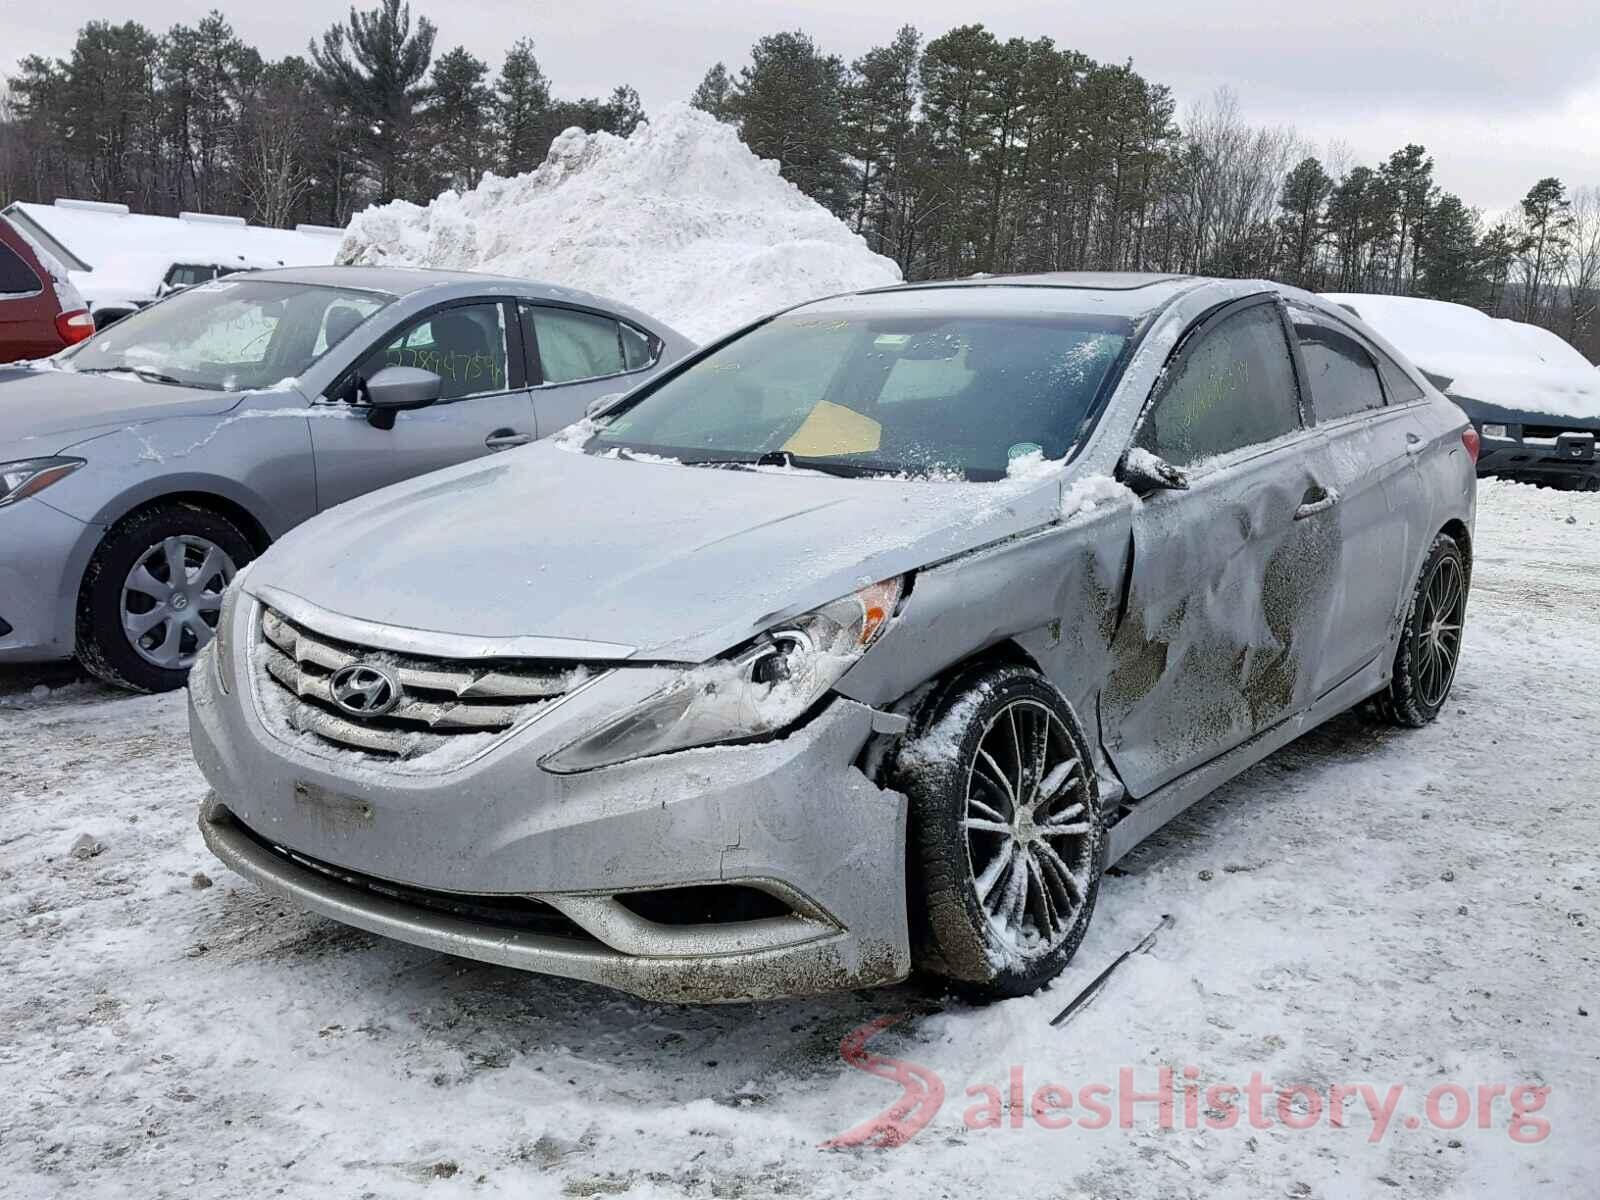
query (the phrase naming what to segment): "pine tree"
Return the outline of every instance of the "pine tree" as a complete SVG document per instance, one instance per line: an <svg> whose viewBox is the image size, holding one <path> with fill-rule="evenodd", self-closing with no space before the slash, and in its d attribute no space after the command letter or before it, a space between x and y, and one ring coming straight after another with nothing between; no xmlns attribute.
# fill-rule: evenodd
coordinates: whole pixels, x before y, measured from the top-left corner
<svg viewBox="0 0 1600 1200"><path fill-rule="evenodd" d="M355 118L352 127L376 183L380 200L419 197L416 177L425 160L417 154L414 141L420 106L426 94L424 83L432 56L436 27L425 17L418 18L413 32L409 5L400 0L381 0L378 7L367 11L351 10L347 25L334 25L323 34L320 46L314 41L309 48L325 91L332 102L347 107Z"/></svg>
<svg viewBox="0 0 1600 1200"><path fill-rule="evenodd" d="M1316 256L1323 234L1323 209L1333 189L1333 182L1317 158L1308 156L1300 161L1285 179L1278 203L1281 213L1277 221L1285 279L1301 287L1312 288L1316 286Z"/></svg>
<svg viewBox="0 0 1600 1200"><path fill-rule="evenodd" d="M691 96L689 101L692 106L707 112L720 121L731 121L734 116L732 102L734 84L724 63L719 61L710 68Z"/></svg>
<svg viewBox="0 0 1600 1200"><path fill-rule="evenodd" d="M548 149L548 137L544 137L549 121L551 98L549 85L536 58L533 40L526 38L516 40L507 52L495 89L498 113L499 151L498 159L502 173L509 175L531 170L541 163Z"/></svg>
<svg viewBox="0 0 1600 1200"><path fill-rule="evenodd" d="M1532 322L1540 309L1544 285L1565 250L1567 234L1571 224L1570 203L1563 184L1558 178L1547 177L1536 184L1521 202L1524 226L1524 233L1519 249L1523 265L1523 321Z"/></svg>
<svg viewBox="0 0 1600 1200"><path fill-rule="evenodd" d="M797 31L762 37L751 50L751 64L741 70L731 103L744 141L760 157L777 161L782 175L837 214L848 212L848 174L843 159L842 99L844 68L839 57L823 54L808 35Z"/></svg>
<svg viewBox="0 0 1600 1200"><path fill-rule="evenodd" d="M1477 304L1484 301L1486 294L1479 234L1480 218L1454 194L1444 193L1437 199L1416 231L1416 270L1411 290L1416 294L1435 299L1466 304Z"/></svg>
<svg viewBox="0 0 1600 1200"><path fill-rule="evenodd" d="M1410 144L1393 153L1380 171L1395 206L1393 223L1395 240L1390 286L1392 291L1398 293L1406 291L1408 256L1415 257L1415 232L1426 220L1436 192L1432 182L1433 161L1421 145ZM1411 274L1415 275L1415 264L1411 263Z"/></svg>
<svg viewBox="0 0 1600 1200"><path fill-rule="evenodd" d="M452 189L465 190L475 187L492 161L494 95L487 84L488 65L460 46L436 59L430 79L426 122L434 170Z"/></svg>

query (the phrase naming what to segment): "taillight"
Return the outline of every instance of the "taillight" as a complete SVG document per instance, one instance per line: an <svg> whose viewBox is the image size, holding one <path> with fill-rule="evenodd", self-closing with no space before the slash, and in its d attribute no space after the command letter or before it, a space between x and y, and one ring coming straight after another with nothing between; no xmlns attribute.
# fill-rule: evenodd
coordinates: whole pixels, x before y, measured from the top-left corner
<svg viewBox="0 0 1600 1200"><path fill-rule="evenodd" d="M55 317L55 326L58 334L66 344L71 345L85 340L94 334L95 328L93 317L88 311L82 309L60 313Z"/></svg>
<svg viewBox="0 0 1600 1200"><path fill-rule="evenodd" d="M1481 445L1481 439L1478 431L1473 425L1468 425L1461 434L1461 439L1470 459L1474 464L1478 461Z"/></svg>

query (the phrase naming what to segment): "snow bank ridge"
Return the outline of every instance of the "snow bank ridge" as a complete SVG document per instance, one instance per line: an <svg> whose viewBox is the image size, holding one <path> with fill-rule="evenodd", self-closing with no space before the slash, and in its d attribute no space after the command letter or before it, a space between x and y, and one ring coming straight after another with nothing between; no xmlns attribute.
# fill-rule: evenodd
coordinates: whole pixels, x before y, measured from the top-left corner
<svg viewBox="0 0 1600 1200"><path fill-rule="evenodd" d="M759 159L740 141L734 129L685 104L668 107L627 138L571 128L557 137L541 167L510 179L490 175L472 192L443 194L425 207L401 201L368 209L353 219L338 257L341 263L430 267L497 272L577 288L628 303L701 341L778 308L827 294L899 282L898 265L872 251L837 218L779 175L777 163Z"/></svg>

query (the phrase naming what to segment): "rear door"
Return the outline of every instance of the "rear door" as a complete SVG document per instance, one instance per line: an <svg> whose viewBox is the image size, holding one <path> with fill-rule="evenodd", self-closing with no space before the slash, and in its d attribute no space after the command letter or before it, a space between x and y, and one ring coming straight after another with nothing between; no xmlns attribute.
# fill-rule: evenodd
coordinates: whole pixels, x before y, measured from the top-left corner
<svg viewBox="0 0 1600 1200"><path fill-rule="evenodd" d="M1423 499L1414 454L1422 442L1402 395L1390 405L1376 350L1345 322L1306 307L1289 307L1305 374L1309 403L1328 446L1329 485L1338 495L1337 512L1341 562L1328 648L1317 669L1315 691L1320 696L1359 671L1385 650L1411 568L1410 530Z"/></svg>
<svg viewBox="0 0 1600 1200"><path fill-rule="evenodd" d="M494 298L453 303L427 312L370 348L328 391L334 410L311 422L316 461L319 510L390 484L533 440L534 421L514 303ZM343 399L386 366L417 367L440 375L442 399L427 408L397 413L393 429L375 429L360 413L343 408Z"/></svg>
<svg viewBox="0 0 1600 1200"><path fill-rule="evenodd" d="M61 349L64 343L55 330L53 295L44 278L9 242L9 238L0 235L0 363L47 356Z"/></svg>
<svg viewBox="0 0 1600 1200"><path fill-rule="evenodd" d="M1133 511L1132 559L1124 614L1112 641L1112 671L1100 699L1106 750L1133 797L1142 797L1271 727L1307 703L1331 619L1339 545L1320 438L1307 424L1288 332L1276 298L1260 297L1225 306L1191 330L1151 399L1133 443L1186 472L1189 489L1152 492Z"/></svg>
<svg viewBox="0 0 1600 1200"><path fill-rule="evenodd" d="M564 306L523 302L519 307L523 338L529 354L529 377L534 381L533 400L538 437L543 438L584 417L590 403L604 395L629 391L659 359L663 344L653 334L607 314Z"/></svg>

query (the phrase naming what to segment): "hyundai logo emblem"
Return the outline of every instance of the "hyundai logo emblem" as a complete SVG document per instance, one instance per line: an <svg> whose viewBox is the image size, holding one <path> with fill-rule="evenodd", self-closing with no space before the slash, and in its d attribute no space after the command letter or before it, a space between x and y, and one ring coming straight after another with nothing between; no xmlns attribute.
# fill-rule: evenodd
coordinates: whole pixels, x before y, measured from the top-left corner
<svg viewBox="0 0 1600 1200"><path fill-rule="evenodd" d="M332 700L337 707L345 713L358 718L371 718L381 716L393 710L402 698L402 687L388 669L368 663L359 663L339 669L332 675L329 682Z"/></svg>

